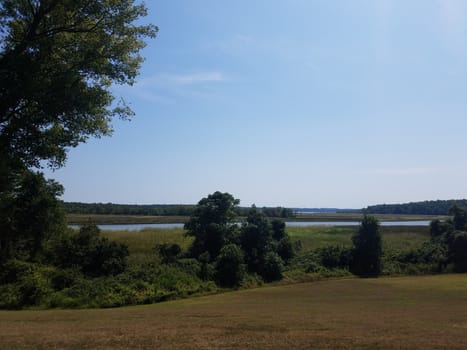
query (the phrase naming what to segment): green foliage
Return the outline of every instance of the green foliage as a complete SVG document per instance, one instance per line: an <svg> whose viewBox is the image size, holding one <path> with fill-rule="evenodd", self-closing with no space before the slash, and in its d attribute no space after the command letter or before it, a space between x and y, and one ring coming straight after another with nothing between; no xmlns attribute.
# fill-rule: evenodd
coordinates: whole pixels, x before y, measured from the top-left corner
<svg viewBox="0 0 467 350"><path fill-rule="evenodd" d="M194 205L156 205L158 204L143 205L104 203L91 203L69 202L64 202L63 206L66 213L79 214L117 215L168 216L187 216L191 215L195 207Z"/></svg>
<svg viewBox="0 0 467 350"><path fill-rule="evenodd" d="M36 305L41 303L52 291L50 284L50 277L53 272L52 268L33 263L16 260L10 260L2 266L2 270L0 274L0 309L20 309L26 306Z"/></svg>
<svg viewBox="0 0 467 350"><path fill-rule="evenodd" d="M17 173L10 186L0 193L0 262L12 258L20 258L26 260L35 260L42 251L45 241L52 238L65 229L64 216L57 197L63 193L63 187L54 181L44 179L43 174L25 170Z"/></svg>
<svg viewBox="0 0 467 350"><path fill-rule="evenodd" d="M206 198L201 199L195 209L190 219L184 226L187 231L186 235L194 237L194 241L191 250L192 256L197 257L208 251L211 261L215 260L221 249L224 245L236 241L237 226L234 224L236 217L235 207L239 204L239 200L234 198L231 194L217 191Z"/></svg>
<svg viewBox="0 0 467 350"><path fill-rule="evenodd" d="M296 251L299 247L300 241L298 241L298 245L293 243L289 236L285 236L277 243L276 247L276 251L277 253L286 264L295 256L296 252Z"/></svg>
<svg viewBox="0 0 467 350"><path fill-rule="evenodd" d="M62 165L66 157L66 149L86 140L90 136L108 135L111 131L109 124L112 117L129 117L133 112L123 103L114 105L111 89L112 84L133 84L143 58L138 54L145 45L143 38L156 36L157 28L151 25L137 25L137 21L147 13L144 5L135 5L133 0L123 1L27 1L5 0L0 3L0 20L2 39L0 50L0 156L18 159L26 166L39 166L41 160L47 160L54 166Z"/></svg>
<svg viewBox="0 0 467 350"><path fill-rule="evenodd" d="M432 220L430 224L430 234L433 239L442 235L446 232L451 230L451 226L452 226L450 222L443 222L439 220Z"/></svg>
<svg viewBox="0 0 467 350"><path fill-rule="evenodd" d="M329 269L334 269L338 268L343 269L349 269L352 264L353 260L352 250L348 248L340 246L327 246L329 247L318 248L316 252L321 265Z"/></svg>
<svg viewBox="0 0 467 350"><path fill-rule="evenodd" d="M441 200L417 202L413 202L401 204L385 204L372 206L368 206L364 211L370 214L389 214L424 215L453 215L448 211L455 205L462 207L467 207L467 199L462 199L458 200Z"/></svg>
<svg viewBox="0 0 467 350"><path fill-rule="evenodd" d="M83 273L88 276L116 275L124 271L128 254L128 248L123 244L111 241L104 237L100 237L100 230L94 225L88 225L80 228L78 233L63 237L55 246L52 253L52 258L55 264L62 268L77 268Z"/></svg>
<svg viewBox="0 0 467 350"><path fill-rule="evenodd" d="M275 219L271 221L272 233L272 238L277 241L279 241L286 237L287 235L285 228L285 222L279 219Z"/></svg>
<svg viewBox="0 0 467 350"><path fill-rule="evenodd" d="M265 254L263 263L261 264L259 272L261 276L266 282L270 282L282 279L284 269L284 265L282 260L278 254L272 251L270 251Z"/></svg>
<svg viewBox="0 0 467 350"><path fill-rule="evenodd" d="M467 232L456 231L453 235L452 240L448 247L448 254L450 261L454 264L454 268L456 272L467 272Z"/></svg>
<svg viewBox="0 0 467 350"><path fill-rule="evenodd" d="M259 273L262 265L264 261L264 257L266 253L272 250L272 241L273 243L271 225L265 214L254 207L253 206L247 217L246 222L242 225L240 240L241 247L245 255L245 260L249 271Z"/></svg>
<svg viewBox="0 0 467 350"><path fill-rule="evenodd" d="M455 205L450 208L449 213L452 217L452 222L455 230L464 230L467 222L467 211L461 208L456 205Z"/></svg>
<svg viewBox="0 0 467 350"><path fill-rule="evenodd" d="M245 268L244 263L243 254L239 246L232 244L227 245L223 246L218 257L217 258L215 263L216 273L216 279L221 286L232 287L240 285L244 277L245 273Z"/></svg>
<svg viewBox="0 0 467 350"><path fill-rule="evenodd" d="M159 256L161 260L162 263L166 264L170 263L174 263L180 255L181 253L181 248L178 244L172 243L164 243L162 244L158 244L155 246L155 250Z"/></svg>
<svg viewBox="0 0 467 350"><path fill-rule="evenodd" d="M352 269L355 274L362 276L378 276L382 270L381 260L382 254L382 238L379 229L379 222L372 216L365 215L362 221L358 231L352 238L353 246L353 258Z"/></svg>

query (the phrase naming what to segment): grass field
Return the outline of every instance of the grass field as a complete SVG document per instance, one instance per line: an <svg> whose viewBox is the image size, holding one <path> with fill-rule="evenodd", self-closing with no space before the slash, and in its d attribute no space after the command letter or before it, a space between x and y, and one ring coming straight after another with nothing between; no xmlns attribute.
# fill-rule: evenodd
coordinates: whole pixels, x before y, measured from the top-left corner
<svg viewBox="0 0 467 350"><path fill-rule="evenodd" d="M175 301L147 306L121 308L117 309L22 311L12 312L0 311L0 349L355 349L467 349L467 275L441 275L434 276L367 279L343 279L282 286L268 287Z"/></svg>

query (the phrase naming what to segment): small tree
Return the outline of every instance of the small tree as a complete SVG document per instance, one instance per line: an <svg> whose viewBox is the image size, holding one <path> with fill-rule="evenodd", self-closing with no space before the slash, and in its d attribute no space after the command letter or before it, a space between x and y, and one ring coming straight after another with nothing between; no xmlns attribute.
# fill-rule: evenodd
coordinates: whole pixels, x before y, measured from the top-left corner
<svg viewBox="0 0 467 350"><path fill-rule="evenodd" d="M241 250L237 245L233 244L223 246L216 260L216 278L218 282L221 286L230 287L238 286L243 279L245 274L245 270L243 258L243 254Z"/></svg>
<svg viewBox="0 0 467 350"><path fill-rule="evenodd" d="M382 270L381 262L382 252L382 239L379 230L379 222L372 216L365 215L362 221L358 231L352 238L353 246L353 263L352 269L355 274L367 277L380 275Z"/></svg>

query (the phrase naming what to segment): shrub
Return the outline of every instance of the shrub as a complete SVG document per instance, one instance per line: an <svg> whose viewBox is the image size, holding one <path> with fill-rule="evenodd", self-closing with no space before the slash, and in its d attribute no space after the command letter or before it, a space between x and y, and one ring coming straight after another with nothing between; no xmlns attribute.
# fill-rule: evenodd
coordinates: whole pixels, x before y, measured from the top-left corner
<svg viewBox="0 0 467 350"><path fill-rule="evenodd" d="M329 246L318 249L317 252L321 265L327 268L331 268L332 269L336 268L345 269L349 269L352 262L352 250L344 247L336 246Z"/></svg>
<svg viewBox="0 0 467 350"><path fill-rule="evenodd" d="M166 243L162 243L164 244L158 244L155 246L155 250L159 256L161 260L162 263L166 264L170 263L174 263L180 255L182 250L181 249L180 245L176 244Z"/></svg>
<svg viewBox="0 0 467 350"><path fill-rule="evenodd" d="M265 254L263 263L261 264L260 273L261 277L267 282L270 282L282 279L282 274L284 269L284 265L282 260L278 254L274 252L269 252Z"/></svg>
<svg viewBox="0 0 467 350"><path fill-rule="evenodd" d="M216 272L216 279L221 286L230 287L239 286L245 274L245 270L243 258L243 254L241 250L237 245L233 244L228 244L223 247L220 252L215 264Z"/></svg>
<svg viewBox="0 0 467 350"><path fill-rule="evenodd" d="M104 237L99 236L100 230L94 225L87 225L80 228L78 234L69 235L62 238L53 249L52 256L53 262L58 266L62 268L76 268L86 275L91 277L116 275L124 271L126 267L126 259L129 254L127 246L123 244L111 241Z"/></svg>
<svg viewBox="0 0 467 350"><path fill-rule="evenodd" d="M11 260L3 264L3 270L1 276L2 284L0 287L0 308L9 309L20 309L26 306L39 305L44 299L48 295L52 292L50 281L50 277L55 269L37 264L15 260Z"/></svg>
<svg viewBox="0 0 467 350"><path fill-rule="evenodd" d="M285 236L278 242L276 250L278 255L279 255L284 262L287 263L295 256L295 252L293 244L289 236Z"/></svg>

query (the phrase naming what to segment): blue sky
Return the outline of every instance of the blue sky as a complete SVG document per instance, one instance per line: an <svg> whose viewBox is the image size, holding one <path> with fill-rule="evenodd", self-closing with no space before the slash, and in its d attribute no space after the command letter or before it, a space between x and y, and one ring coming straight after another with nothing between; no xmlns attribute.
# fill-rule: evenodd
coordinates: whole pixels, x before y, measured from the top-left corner
<svg viewBox="0 0 467 350"><path fill-rule="evenodd" d="M142 52L146 58L135 86L114 88L115 95L128 101L136 114L132 121L114 121L114 136L90 141L70 151L67 166L54 172L47 170L46 174L62 183L66 189L63 199L69 201L129 203L193 203L217 190L232 193L244 205L304 207L339 207L358 208L373 204L467 197L467 162L463 156L467 146L467 2L462 0L364 1L295 0L283 1L198 1L147 1L149 16L143 20L160 26L159 34Z"/></svg>

